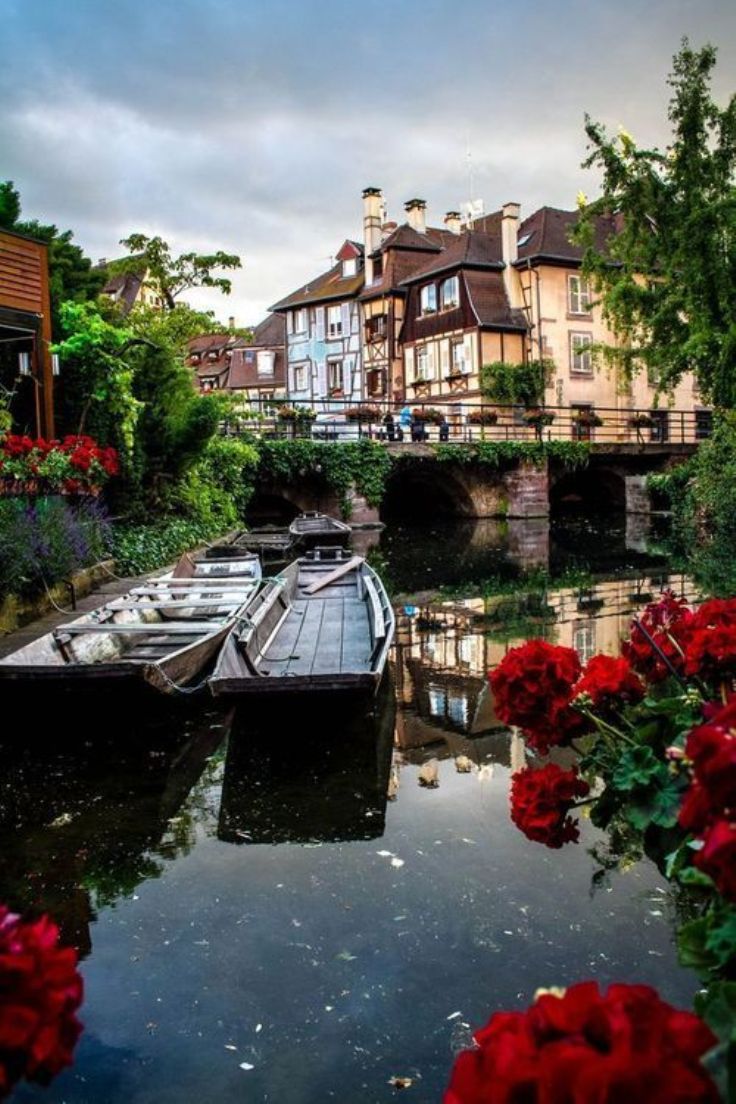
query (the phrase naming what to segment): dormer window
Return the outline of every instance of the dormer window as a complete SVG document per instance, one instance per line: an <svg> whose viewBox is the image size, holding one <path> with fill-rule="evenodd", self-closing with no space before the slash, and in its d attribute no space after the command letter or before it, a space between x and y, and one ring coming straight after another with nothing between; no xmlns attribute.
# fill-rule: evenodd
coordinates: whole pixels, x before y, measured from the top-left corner
<svg viewBox="0 0 736 1104"><path fill-rule="evenodd" d="M270 350L260 350L257 354L257 372L258 376L274 376L275 353Z"/></svg>
<svg viewBox="0 0 736 1104"><path fill-rule="evenodd" d="M342 277L345 278L357 275L357 258L353 257L342 261Z"/></svg>
<svg viewBox="0 0 736 1104"><path fill-rule="evenodd" d="M459 306L459 281L457 275L443 281L440 286L440 310L448 310Z"/></svg>
<svg viewBox="0 0 736 1104"><path fill-rule="evenodd" d="M435 284L429 284L421 288L420 293L420 314L425 315L436 313L437 309L437 290Z"/></svg>

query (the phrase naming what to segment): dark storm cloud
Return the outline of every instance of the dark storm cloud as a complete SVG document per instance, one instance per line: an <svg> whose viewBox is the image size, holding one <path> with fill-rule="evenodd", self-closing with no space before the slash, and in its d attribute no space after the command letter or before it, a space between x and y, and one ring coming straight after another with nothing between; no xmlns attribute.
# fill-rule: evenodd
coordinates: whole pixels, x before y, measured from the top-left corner
<svg viewBox="0 0 736 1104"><path fill-rule="evenodd" d="M721 46L718 87L724 95L733 87L736 8L725 0L622 0L616 3L575 0L482 0L274 0L0 0L4 28L0 74L0 176L16 179L28 213L74 228L81 243L95 255L115 255L118 239L135 228L163 233L181 247L226 248L242 253L246 266L236 280L232 304L217 303L220 314L255 320L267 304L320 270L345 236L360 234L360 192L365 183L383 186L394 218L411 194L427 197L435 220L468 196L467 141L473 149L474 190L490 208L513 197L528 211L543 202L570 206L579 187L594 191L594 180L581 170L584 110L614 127L622 122L639 140L665 142L666 72L682 35Z"/></svg>

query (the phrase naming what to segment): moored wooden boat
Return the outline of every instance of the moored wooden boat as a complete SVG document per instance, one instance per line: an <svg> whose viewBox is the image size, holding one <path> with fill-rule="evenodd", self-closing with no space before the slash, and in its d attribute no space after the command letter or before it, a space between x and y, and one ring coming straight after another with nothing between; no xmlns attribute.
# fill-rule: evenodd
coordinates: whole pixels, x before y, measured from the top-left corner
<svg viewBox="0 0 736 1104"><path fill-rule="evenodd" d="M261 562L257 554L233 548L229 545L220 545L211 547L202 553L183 553L172 571L160 577L165 580L190 578L199 579L223 579L228 578L248 580L256 582L262 578Z"/></svg>
<svg viewBox="0 0 736 1104"><path fill-rule="evenodd" d="M331 691L376 691L383 673L394 630L394 614L381 579L360 556L351 557L341 549L318 549L290 564L279 576L267 581L246 607L242 620L223 645L209 683L213 696Z"/></svg>
<svg viewBox="0 0 736 1104"><path fill-rule="evenodd" d="M258 581L251 579L202 580L157 578L146 580L126 594L113 599L97 609L60 626L0 660L0 681L52 685L62 688L99 689L107 684L134 683L151 686L165 694L192 683L210 663L252 596Z"/></svg>
<svg viewBox="0 0 736 1104"><path fill-rule="evenodd" d="M318 512L305 512L294 519L289 527L289 531L295 541L305 550L317 547L336 546L346 546L352 531L347 524L329 516Z"/></svg>

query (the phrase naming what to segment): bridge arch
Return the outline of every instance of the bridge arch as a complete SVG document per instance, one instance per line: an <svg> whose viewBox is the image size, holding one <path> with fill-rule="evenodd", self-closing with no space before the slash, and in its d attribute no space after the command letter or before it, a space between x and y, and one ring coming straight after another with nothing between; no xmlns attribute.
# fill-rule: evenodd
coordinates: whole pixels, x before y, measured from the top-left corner
<svg viewBox="0 0 736 1104"><path fill-rule="evenodd" d="M381 509L382 518L425 519L433 516L454 517L481 517L471 483L457 465L430 461L419 461L396 465L388 481Z"/></svg>
<svg viewBox="0 0 736 1104"><path fill-rule="evenodd" d="M585 468L569 471L561 471L550 476L550 513L578 510L589 512L623 512L626 508L626 486L624 474L614 468L594 465Z"/></svg>

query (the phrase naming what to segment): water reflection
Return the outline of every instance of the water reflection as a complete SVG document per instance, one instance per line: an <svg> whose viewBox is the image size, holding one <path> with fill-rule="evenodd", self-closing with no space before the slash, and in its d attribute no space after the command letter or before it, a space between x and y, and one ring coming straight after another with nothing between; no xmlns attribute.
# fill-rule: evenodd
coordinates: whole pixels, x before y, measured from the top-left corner
<svg viewBox="0 0 736 1104"><path fill-rule="evenodd" d="M526 840L508 820L508 777L526 761L523 742L498 725L486 675L510 647L533 635L577 647L584 659L597 650L614 651L631 615L667 584L689 597L693 588L650 543L617 530L539 525L535 522L387 529L374 549L397 597L397 634L390 683L374 709L350 710L342 699L233 715L165 711L159 719L108 703L38 720L46 741L4 739L0 752L0 898L18 910L49 911L85 955L85 1031L75 1066L47 1088L20 1088L17 1100L49 1104L178 1104L182 1100L295 1104L334 1100L368 1104L387 1098L391 1076L416 1076L420 1100L440 1100L455 1051L494 1008L524 1006L539 985L567 984L582 977L651 983L675 1003L688 1004L698 980L676 966L664 884L651 863L637 863L589 897L596 866L587 851L605 837L582 817L580 846L555 854Z"/></svg>
<svg viewBox="0 0 736 1104"><path fill-rule="evenodd" d="M33 915L48 911L60 927L62 941L75 947L82 958L92 951L91 925L101 910L132 894L141 882L161 875L161 855L170 858L187 853L193 842L192 815L180 816L181 808L224 736L223 718L215 713L163 714L125 719L108 712L102 730L85 732L77 714L57 715L42 727L52 736L0 744L0 900L15 911Z"/></svg>
<svg viewBox="0 0 736 1104"><path fill-rule="evenodd" d="M359 703L335 696L297 705L271 705L269 709L236 715L232 723L225 766L218 826L218 839L232 843L259 844L334 842L380 838L384 832L394 729L395 699L389 679L385 679L377 703Z"/></svg>

